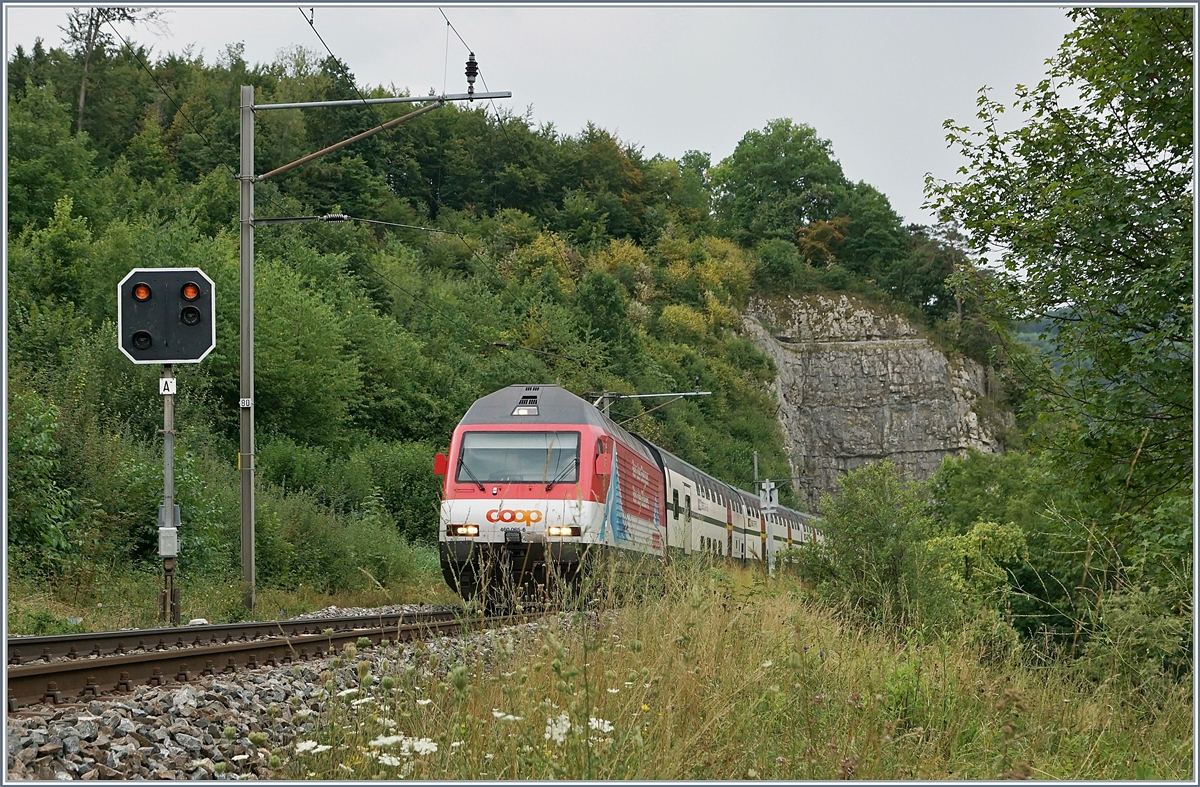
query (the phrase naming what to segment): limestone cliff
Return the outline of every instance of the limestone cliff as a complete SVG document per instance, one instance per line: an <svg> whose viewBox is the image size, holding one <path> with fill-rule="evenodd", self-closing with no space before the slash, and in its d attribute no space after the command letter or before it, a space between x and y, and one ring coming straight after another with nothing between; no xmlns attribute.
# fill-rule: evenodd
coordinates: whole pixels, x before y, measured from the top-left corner
<svg viewBox="0 0 1200 787"><path fill-rule="evenodd" d="M994 428L980 421L975 404L987 395L985 368L971 359L948 358L903 317L887 313L852 296L807 295L773 300L752 299L743 322L747 335L776 362L778 373L775 384L786 448L802 503L813 511L822 492L835 492L837 478L865 463L886 458L916 479L927 479L947 456L973 448L990 453L1002 450Z"/></svg>

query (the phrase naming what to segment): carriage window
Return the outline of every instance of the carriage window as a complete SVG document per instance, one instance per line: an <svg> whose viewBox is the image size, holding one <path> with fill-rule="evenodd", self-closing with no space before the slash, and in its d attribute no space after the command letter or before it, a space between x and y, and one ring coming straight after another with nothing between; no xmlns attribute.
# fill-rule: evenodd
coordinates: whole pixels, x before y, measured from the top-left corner
<svg viewBox="0 0 1200 787"><path fill-rule="evenodd" d="M460 482L509 482L546 483L553 481L572 483L578 480L580 437L579 432L469 432L464 434L456 478Z"/></svg>
<svg viewBox="0 0 1200 787"><path fill-rule="evenodd" d="M679 517L680 512L679 497L679 493L677 489L672 491L672 498L673 518L677 520Z"/></svg>

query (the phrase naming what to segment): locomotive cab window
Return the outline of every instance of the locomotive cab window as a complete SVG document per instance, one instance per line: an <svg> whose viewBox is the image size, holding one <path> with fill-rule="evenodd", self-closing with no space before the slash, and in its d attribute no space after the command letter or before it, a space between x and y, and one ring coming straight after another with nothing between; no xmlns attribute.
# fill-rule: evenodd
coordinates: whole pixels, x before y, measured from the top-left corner
<svg viewBox="0 0 1200 787"><path fill-rule="evenodd" d="M464 434L456 476L456 480L462 483L489 482L546 483L575 483L579 478L580 432L507 432L469 432Z"/></svg>

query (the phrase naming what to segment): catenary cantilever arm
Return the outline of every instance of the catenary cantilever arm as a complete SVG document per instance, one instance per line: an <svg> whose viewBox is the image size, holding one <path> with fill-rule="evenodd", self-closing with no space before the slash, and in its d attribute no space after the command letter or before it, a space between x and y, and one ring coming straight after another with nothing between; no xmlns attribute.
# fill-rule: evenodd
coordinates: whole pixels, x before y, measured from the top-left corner
<svg viewBox="0 0 1200 787"><path fill-rule="evenodd" d="M438 99L435 103L394 119L369 130L337 143L256 177L254 181L262 181L268 178L309 162L329 153L393 127L403 122L445 105L446 101Z"/></svg>

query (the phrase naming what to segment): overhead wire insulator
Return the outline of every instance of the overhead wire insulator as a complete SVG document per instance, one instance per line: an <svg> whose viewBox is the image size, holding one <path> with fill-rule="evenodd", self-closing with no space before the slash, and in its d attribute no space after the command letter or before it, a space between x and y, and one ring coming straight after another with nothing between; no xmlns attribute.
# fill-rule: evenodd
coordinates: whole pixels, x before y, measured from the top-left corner
<svg viewBox="0 0 1200 787"><path fill-rule="evenodd" d="M478 74L478 65L473 52L470 52L466 65L465 74L467 78L468 86L468 96L473 96L475 81ZM473 101L473 98L468 99Z"/></svg>

